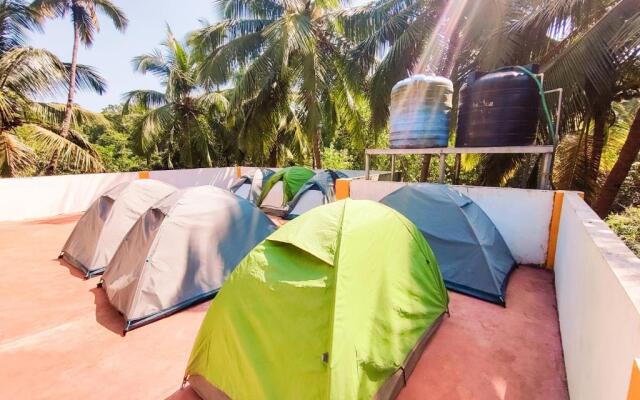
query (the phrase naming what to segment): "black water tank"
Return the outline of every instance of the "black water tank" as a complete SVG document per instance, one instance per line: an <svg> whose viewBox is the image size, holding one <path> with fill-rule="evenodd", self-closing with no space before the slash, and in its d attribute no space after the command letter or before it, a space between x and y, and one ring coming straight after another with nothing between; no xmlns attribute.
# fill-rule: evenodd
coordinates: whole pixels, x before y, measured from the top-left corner
<svg viewBox="0 0 640 400"><path fill-rule="evenodd" d="M461 147L521 146L534 145L541 99L535 79L516 67L505 67L489 73L475 72L468 77L460 92L456 146ZM536 65L527 67L531 72L538 73Z"/></svg>

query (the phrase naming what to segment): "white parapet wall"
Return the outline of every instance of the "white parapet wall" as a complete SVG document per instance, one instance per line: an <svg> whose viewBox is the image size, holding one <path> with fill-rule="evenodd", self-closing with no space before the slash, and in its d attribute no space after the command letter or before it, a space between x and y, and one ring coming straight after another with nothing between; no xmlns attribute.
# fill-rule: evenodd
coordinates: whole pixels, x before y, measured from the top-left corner
<svg viewBox="0 0 640 400"><path fill-rule="evenodd" d="M633 362L640 354L640 261L592 210L581 198L574 194L565 194L563 204L555 263L555 281L562 342L570 397L579 400L626 399Z"/></svg>
<svg viewBox="0 0 640 400"><path fill-rule="evenodd" d="M40 218L63 214L75 213L85 211L98 195L112 187L121 183L138 179L138 172L128 173L91 174L25 178L0 179L0 221L11 221Z"/></svg>
<svg viewBox="0 0 640 400"><path fill-rule="evenodd" d="M118 184L139 179L141 173L135 172L129 173L117 173L68 175L45 177L21 178L0 179L0 221L12 221L41 218L64 214L76 213L85 211L96 198L110 188ZM208 168L203 169L152 171L147 174L149 178L158 180L174 185L179 188L203 185L212 185L226 189L236 177L236 168Z"/></svg>
<svg viewBox="0 0 640 400"><path fill-rule="evenodd" d="M464 186L452 186L452 188L468 196L480 206L494 223L502 235L516 260L519 264L544 265L546 261L548 248L550 223L553 210L553 203L554 193L550 191L504 188L499 188ZM377 182L362 180L353 180L350 185L350 197L354 199L366 199L379 201L387 195L408 184L400 182Z"/></svg>

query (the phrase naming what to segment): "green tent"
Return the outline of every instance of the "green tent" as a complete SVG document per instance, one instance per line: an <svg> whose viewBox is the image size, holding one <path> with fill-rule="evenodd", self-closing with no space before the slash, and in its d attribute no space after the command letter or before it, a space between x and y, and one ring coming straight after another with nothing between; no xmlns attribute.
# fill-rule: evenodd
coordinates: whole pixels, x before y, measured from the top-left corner
<svg viewBox="0 0 640 400"><path fill-rule="evenodd" d="M278 206L284 206L293 199L303 185L316 174L313 171L304 167L289 167L281 170L270 176L263 186L258 203L260 206L276 184L281 181L283 182L283 188L282 203Z"/></svg>
<svg viewBox="0 0 640 400"><path fill-rule="evenodd" d="M376 202L345 200L313 209L281 228L252 250L233 272L212 304L202 324L186 370L186 378L201 397L213 399L344 399L395 398L448 307L448 296L432 251L417 227L396 211Z"/></svg>

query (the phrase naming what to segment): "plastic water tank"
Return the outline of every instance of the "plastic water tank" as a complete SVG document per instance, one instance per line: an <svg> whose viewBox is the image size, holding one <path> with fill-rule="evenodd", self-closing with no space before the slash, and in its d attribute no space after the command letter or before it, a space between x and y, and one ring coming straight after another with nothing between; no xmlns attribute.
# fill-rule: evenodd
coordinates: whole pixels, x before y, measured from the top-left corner
<svg viewBox="0 0 640 400"><path fill-rule="evenodd" d="M450 113L452 107L453 85L451 81L443 77L415 75L396 83L391 92L390 143L391 148L416 148L447 147L450 131L449 126Z"/></svg>
<svg viewBox="0 0 640 400"><path fill-rule="evenodd" d="M470 75L460 91L456 137L456 147L524 146L532 145L535 141L540 105L541 101L538 86L532 77L516 67L505 67L490 73L476 72ZM537 73L537 66L528 66L530 72Z"/></svg>

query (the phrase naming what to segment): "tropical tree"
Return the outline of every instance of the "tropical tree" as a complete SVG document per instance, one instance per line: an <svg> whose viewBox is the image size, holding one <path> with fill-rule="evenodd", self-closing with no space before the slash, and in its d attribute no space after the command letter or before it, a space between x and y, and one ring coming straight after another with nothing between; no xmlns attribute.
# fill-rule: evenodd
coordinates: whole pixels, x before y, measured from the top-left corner
<svg viewBox="0 0 640 400"><path fill-rule="evenodd" d="M42 18L58 18L70 15L73 26L74 34L72 57L69 72L68 96L60 133L63 138L67 137L71 126L73 115L74 101L77 85L78 50L81 43L90 47L94 41L95 35L99 30L98 10L107 16L118 30L125 31L128 21L123 11L109 0L35 0L30 7ZM58 153L54 153L47 171L48 175L54 173L56 167Z"/></svg>
<svg viewBox="0 0 640 400"><path fill-rule="evenodd" d="M220 92L205 92L198 82L198 70L196 60L188 45L182 43L175 38L169 28L166 41L162 44L162 48L137 57L133 61L134 68L143 74L150 73L160 78L165 92L150 90L135 90L124 95L125 101L123 113L127 114L132 106L140 107L146 112L138 122L133 133L137 153L149 157L156 151L162 152L165 166L169 168L180 167L212 166L217 139L216 134L224 134L224 120L228 107L227 98Z"/></svg>
<svg viewBox="0 0 640 400"><path fill-rule="evenodd" d="M562 136L580 133L585 136L591 132L590 145L581 182L571 181L567 188L588 189L588 182L595 182L612 114L612 102L631 88L621 85L621 74L627 74L637 56L638 46L631 45L638 32L639 0L487 0L454 2L433 0L382 0L344 12L347 36L360 42L355 50L359 60L374 70L371 80L371 103L374 127L381 128L386 124L390 90L394 83L411 73L431 72L449 76L459 85L466 74L475 69L490 69L505 65L541 64L547 87L563 87L565 91L565 117L562 123ZM491 156L480 159L480 182L488 184L503 182L519 168L531 166L520 156ZM549 133L542 129L539 141L551 142ZM381 61L376 56L381 48L385 50ZM581 158L568 156L563 159L575 161ZM560 176L562 182L567 176Z"/></svg>
<svg viewBox="0 0 640 400"><path fill-rule="evenodd" d="M33 101L33 98L52 95L68 87L68 66L58 60L56 56L45 50L26 47L15 47L0 54L0 176L9 177L35 172L36 153L32 145L49 156L54 153L58 154L59 161L67 167L87 171L101 171L102 167L99 156L83 136L73 129L89 120L99 119L100 116L75 107L70 130L66 137L60 135L60 124L64 117L64 106ZM81 66L79 77L79 86L100 89L103 85L103 81L88 68Z"/></svg>
<svg viewBox="0 0 640 400"><path fill-rule="evenodd" d="M237 137L260 142L267 153L272 152L277 144L290 141L298 144L303 139L311 144L313 167L322 168L323 134L333 133L339 125L348 126L353 135L365 134L366 123L357 106L362 96L365 73L355 61L346 57L349 44L343 37L337 15L341 8L341 1L279 0L219 1L224 19L218 23L206 26L192 35L191 42L201 59L200 80L206 88L216 85L232 85L229 95L232 109L242 123L238 128ZM237 68L243 72L237 79L233 79Z"/></svg>
<svg viewBox="0 0 640 400"><path fill-rule="evenodd" d="M601 218L605 218L609 213L618 193L634 162L637 160L640 153L640 109L639 109L631 126L628 135L617 160L602 187L593 208L598 213Z"/></svg>
<svg viewBox="0 0 640 400"><path fill-rule="evenodd" d="M41 29L40 25L35 14L23 0L0 0L0 54L4 53L14 48L19 47L24 45L26 41L26 33L30 31Z"/></svg>
<svg viewBox="0 0 640 400"><path fill-rule="evenodd" d="M36 149L47 156L57 151L65 167L85 171L96 171L102 168L99 157L83 136L73 129L66 138L59 136L59 129L64 116L64 109L60 105L37 102L32 99L55 94L68 88L69 65L63 63L54 55L46 50L24 47L26 32L40 28L38 21L32 10L21 0L0 0L0 176L7 177L36 172ZM82 65L78 67L79 87L100 91L104 90L104 81L91 68ZM72 128L83 122L100 117L96 115L77 108L72 116Z"/></svg>

